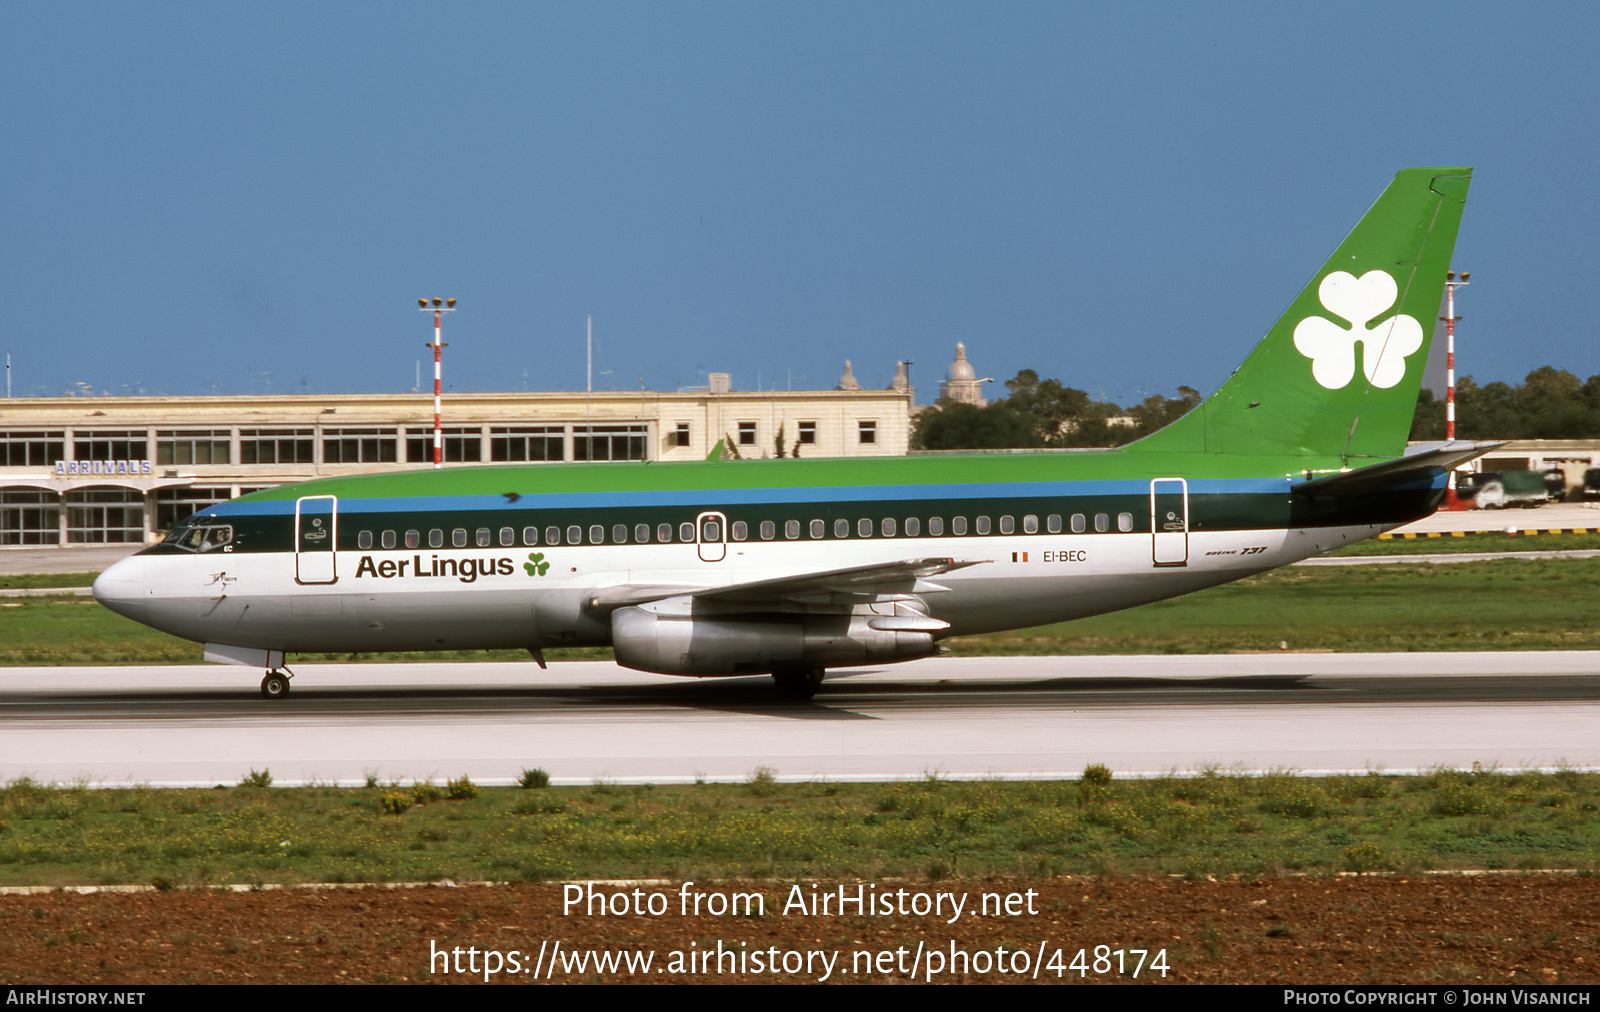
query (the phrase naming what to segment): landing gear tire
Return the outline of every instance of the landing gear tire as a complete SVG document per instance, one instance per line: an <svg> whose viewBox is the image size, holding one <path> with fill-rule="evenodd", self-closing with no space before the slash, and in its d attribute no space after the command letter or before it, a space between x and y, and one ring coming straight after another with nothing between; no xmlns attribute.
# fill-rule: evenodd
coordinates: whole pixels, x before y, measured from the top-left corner
<svg viewBox="0 0 1600 1012"><path fill-rule="evenodd" d="M277 700L286 698L290 690L290 681L288 675L277 671L271 671L266 674L261 683L261 691L264 697L269 700Z"/></svg>
<svg viewBox="0 0 1600 1012"><path fill-rule="evenodd" d="M808 700L812 698L821 686L824 678L824 668L786 668L774 671L773 676L777 691L780 696L787 699Z"/></svg>

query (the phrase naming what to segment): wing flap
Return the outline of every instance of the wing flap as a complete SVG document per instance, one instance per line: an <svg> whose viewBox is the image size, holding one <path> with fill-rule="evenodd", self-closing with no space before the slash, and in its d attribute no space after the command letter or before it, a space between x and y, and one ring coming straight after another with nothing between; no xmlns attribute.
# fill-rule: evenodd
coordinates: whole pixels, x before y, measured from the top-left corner
<svg viewBox="0 0 1600 1012"><path fill-rule="evenodd" d="M585 600L587 610L609 612L619 608L679 597L740 604L811 603L846 599L877 600L947 591L946 587L927 579L993 560L959 560L952 558L925 558L795 575L715 587L674 585L633 586L619 585L598 590Z"/></svg>

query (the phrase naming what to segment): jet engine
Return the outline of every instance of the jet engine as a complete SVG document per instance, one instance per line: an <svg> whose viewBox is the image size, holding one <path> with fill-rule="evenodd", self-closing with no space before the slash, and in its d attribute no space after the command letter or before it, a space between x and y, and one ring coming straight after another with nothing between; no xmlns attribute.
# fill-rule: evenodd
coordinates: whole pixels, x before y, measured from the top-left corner
<svg viewBox="0 0 1600 1012"><path fill-rule="evenodd" d="M727 675L768 672L785 668L821 668L907 660L932 655L936 650L934 635L949 625L907 607L890 604L840 613L707 611L688 598L674 599L618 609L612 616L612 637L617 663L639 670L678 675Z"/></svg>

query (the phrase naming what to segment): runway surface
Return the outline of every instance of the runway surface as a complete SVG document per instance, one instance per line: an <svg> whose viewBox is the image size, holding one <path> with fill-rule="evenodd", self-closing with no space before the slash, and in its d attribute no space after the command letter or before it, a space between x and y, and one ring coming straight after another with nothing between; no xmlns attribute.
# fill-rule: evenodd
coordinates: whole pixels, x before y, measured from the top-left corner
<svg viewBox="0 0 1600 1012"><path fill-rule="evenodd" d="M1190 771L1208 765L1255 770L1408 772L1437 766L1600 767L1600 652L1461 653L949 658L831 672L822 692L810 703L777 702L766 678L694 680L639 674L608 663L560 663L543 673L531 664L305 665L288 700L268 702L257 693L258 672L233 666L0 668L0 778L115 785L232 785L253 769L269 769L278 784L471 776L479 784L511 783L524 768L544 768L557 783L741 780L765 766L782 779L872 780L939 774L953 778L1077 776L1089 763L1105 763L1121 775Z"/></svg>

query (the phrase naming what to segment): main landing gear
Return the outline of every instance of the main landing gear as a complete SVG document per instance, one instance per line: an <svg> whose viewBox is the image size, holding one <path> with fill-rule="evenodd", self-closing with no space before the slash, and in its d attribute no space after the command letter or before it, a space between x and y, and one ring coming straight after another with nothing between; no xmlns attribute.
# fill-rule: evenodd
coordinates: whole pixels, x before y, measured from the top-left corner
<svg viewBox="0 0 1600 1012"><path fill-rule="evenodd" d="M286 667L280 670L271 670L267 672L261 683L261 691L264 697L269 700L277 700L286 698L290 691L290 679L294 676Z"/></svg>
<svg viewBox="0 0 1600 1012"><path fill-rule="evenodd" d="M810 700L821 686L824 676L824 668L793 667L774 670L772 674L778 694L785 699Z"/></svg>

